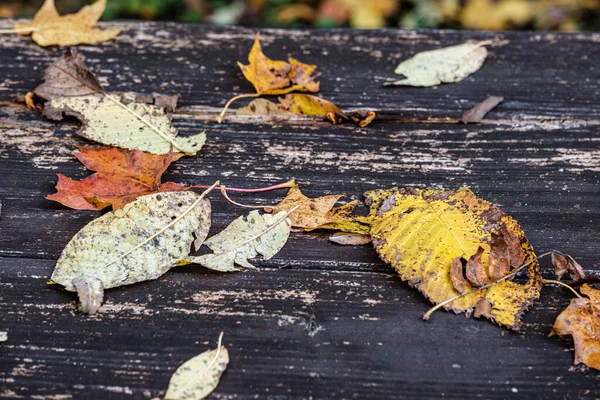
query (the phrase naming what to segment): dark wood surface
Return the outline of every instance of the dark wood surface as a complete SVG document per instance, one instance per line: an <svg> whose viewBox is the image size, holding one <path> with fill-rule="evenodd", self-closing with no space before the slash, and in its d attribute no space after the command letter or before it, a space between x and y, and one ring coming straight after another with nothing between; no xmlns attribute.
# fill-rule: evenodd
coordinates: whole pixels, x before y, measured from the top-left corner
<svg viewBox="0 0 600 400"><path fill-rule="evenodd" d="M517 334L485 322L439 311L426 323L420 317L431 305L379 261L371 246L343 247L328 243L326 232L295 233L274 260L257 262L261 270L224 275L191 266L175 269L158 280L107 291L101 313L91 318L78 313L74 294L46 284L59 254L73 234L101 213L70 210L43 198L54 191L57 171L78 179L89 174L71 154L74 145L86 142L75 136L77 122L52 123L25 107L21 98L41 82L42 71L61 50L40 48L27 37L3 35L0 42L0 222L0 331L8 331L9 341L0 344L0 398L66 399L161 398L174 369L185 360L213 346L221 330L232 361L211 399L235 399L556 398L600 398L600 373L573 365L572 342L548 336L555 316L569 303L570 295L558 288L544 287L540 301L524 316L524 328ZM510 33L387 30L261 31L264 53L273 58L293 57L320 66L322 95L344 109L371 108L379 115L368 129L318 122L231 118L219 126L213 120L223 103L234 94L253 91L234 63L245 60L255 34L251 29L212 28L164 23L124 23L124 31L115 41L96 46L79 46L89 65L112 91L157 92L180 95L180 108L173 121L183 134L206 130L209 142L197 156L181 159L170 168L165 177L178 183L209 184L218 178L231 186L258 187L296 178L309 196L346 192L346 200L359 197L366 190L397 185L455 189L465 185L480 196L498 204L518 220L538 253L559 249L574 256L590 274L599 270L600 214L600 34ZM415 52L472 40L493 39L496 43L482 69L462 82L431 88L383 88L398 63ZM488 95L504 96L504 102L479 125L439 124L439 119L454 118ZM213 233L244 212L213 195ZM284 192L234 196L238 201L274 203ZM543 275L552 277L550 262L542 261ZM9 21L0 21L0 28L10 28Z"/></svg>

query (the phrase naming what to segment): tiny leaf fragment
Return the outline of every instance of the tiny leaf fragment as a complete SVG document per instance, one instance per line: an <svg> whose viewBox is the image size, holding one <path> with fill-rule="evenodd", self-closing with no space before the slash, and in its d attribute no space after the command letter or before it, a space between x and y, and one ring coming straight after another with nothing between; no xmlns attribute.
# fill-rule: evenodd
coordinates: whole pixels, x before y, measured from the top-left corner
<svg viewBox="0 0 600 400"><path fill-rule="evenodd" d="M461 117L460 121L466 124L471 123L478 123L493 109L504 100L503 97L493 96L489 96L484 100L476 104L470 109L464 112Z"/></svg>

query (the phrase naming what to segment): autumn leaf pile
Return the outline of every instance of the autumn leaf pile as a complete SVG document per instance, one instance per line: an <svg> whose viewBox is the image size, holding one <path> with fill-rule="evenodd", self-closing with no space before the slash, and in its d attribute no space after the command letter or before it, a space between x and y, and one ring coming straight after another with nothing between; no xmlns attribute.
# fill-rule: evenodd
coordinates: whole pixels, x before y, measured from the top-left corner
<svg viewBox="0 0 600 400"><path fill-rule="evenodd" d="M46 197L76 210L99 210L113 208L81 229L64 248L50 280L78 294L82 311L93 315L101 309L105 289L158 278L176 266L194 264L223 273L255 268L251 261L260 256L265 260L276 256L288 241L292 231L330 231L330 241L343 245L363 245L371 243L381 260L392 267L401 279L422 293L435 306L424 315L426 320L439 308L488 320L510 329L519 330L523 313L539 298L543 283L566 286L578 297L558 316L552 332L574 337L577 361L600 370L599 314L600 292L585 283L578 292L560 280L566 273L578 283L587 279L581 266L569 255L551 252L557 280L542 279L539 266L537 257L517 221L490 202L478 197L469 189L445 190L406 188L375 189L364 194L364 203L357 200L337 205L344 194L332 194L309 199L293 181L263 189L231 189L217 182L209 186L186 186L173 182L162 182L162 176L173 161L199 153L207 138L204 132L182 137L170 121L177 104L176 96L107 93L77 51L69 49L44 72L44 82L26 96L27 105L55 122L74 115L82 124L77 134L104 147L79 146L74 156L93 173L80 181L58 174L57 192ZM238 95L228 102L218 118L221 123L232 100L246 97L257 98L236 112L237 116L318 116L335 124L348 120L363 128L373 121L376 113L365 109L346 112L326 100L308 93L319 92L317 67L291 58L286 61L272 60L264 55L257 34L246 64L238 63L245 78L255 87L255 93ZM461 81L477 71L485 61L490 42L476 42L422 52L401 63L395 71L405 77L388 85L432 86ZM215 388L228 360L228 352L222 345L187 362L173 376L167 398L203 398ZM228 191L254 191L290 188L287 194L280 202L238 217L219 233L210 235L212 212L209 194L218 187L229 201ZM29 26L35 34L47 33L53 26L78 26L84 20L87 33L98 18L84 17L91 11L51 19L53 2L48 0ZM477 123L503 99L491 96L463 115L464 123ZM190 370L206 368L207 380L190 384ZM278 105L261 97L281 94ZM191 254L203 246L208 250L204 255ZM207 189L200 195L192 189ZM101 8L103 1L91 6Z"/></svg>

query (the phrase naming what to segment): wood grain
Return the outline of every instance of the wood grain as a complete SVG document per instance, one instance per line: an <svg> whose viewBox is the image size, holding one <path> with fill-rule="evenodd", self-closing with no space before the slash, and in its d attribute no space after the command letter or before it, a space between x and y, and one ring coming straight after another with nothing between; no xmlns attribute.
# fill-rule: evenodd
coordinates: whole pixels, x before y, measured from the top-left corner
<svg viewBox="0 0 600 400"><path fill-rule="evenodd" d="M0 344L0 398L69 399L157 398L164 395L170 375L181 362L213 346L221 330L232 361L212 399L282 399L525 398L599 398L599 373L574 366L570 342L548 336L553 320L571 297L560 288L544 288L541 300L526 315L521 333L508 332L487 322L439 311L426 323L420 319L430 304L379 261L371 246L343 247L329 243L324 232L296 233L273 260L258 263L260 270L222 276L194 267L177 268L158 280L107 291L105 304L97 317L85 317L76 310L75 295L45 284L60 253L72 235L100 213L70 210L43 198L53 190L58 172L77 179L89 175L71 154L74 145L87 143L76 136L76 121L53 123L25 108L21 98L40 83L43 70L61 50L36 47L27 37L5 35L0 43L0 196L0 331L8 331L9 341ZM599 34L493 33L390 30L367 31L341 30L302 31L262 30L263 50L272 58L294 57L319 66L322 96L346 110L365 108L377 110L378 118L366 129L317 121L232 117L219 126L213 120L228 97L253 90L234 63L245 60L255 33L250 29L205 27L167 23L119 23L125 30L114 42L78 48L110 91L157 92L180 95L180 107L173 121L184 135L207 130L207 146L196 156L177 160L164 179L184 184L210 184L219 178L230 186L259 187L296 178L308 196L346 192L345 200L359 198L365 190L398 185L455 189L464 185L517 218L538 253L558 249L574 256L589 274L599 270L598 247L600 236L600 73ZM488 59L481 70L459 83L432 88L384 88L398 62L420 51L472 40L494 39ZM463 125L450 122L491 94L506 99L479 124ZM243 211L214 196L213 233L219 230ZM231 194L240 202L272 204L285 195L281 193ZM542 262L544 276L553 275L549 261ZM0 28L10 28L9 21L0 21Z"/></svg>

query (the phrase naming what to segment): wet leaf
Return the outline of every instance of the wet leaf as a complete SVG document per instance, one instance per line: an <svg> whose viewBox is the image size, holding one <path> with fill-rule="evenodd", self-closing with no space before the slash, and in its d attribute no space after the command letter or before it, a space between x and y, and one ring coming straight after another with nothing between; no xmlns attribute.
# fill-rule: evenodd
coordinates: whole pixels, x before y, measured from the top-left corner
<svg viewBox="0 0 600 400"><path fill-rule="evenodd" d="M54 45L63 46L67 46L81 44L94 44L106 41L112 39L118 35L121 29L115 29L101 30L94 27L104 12L106 5L106 0L99 0L92 4L84 6L78 13L60 16L57 11L54 4L54 0L46 0L34 17L29 23L22 24L17 22L14 24L15 30L19 30L21 34L26 35L31 34L33 40L41 46L50 46Z"/></svg>
<svg viewBox="0 0 600 400"><path fill-rule="evenodd" d="M523 252L527 261L533 260L535 256L517 222L489 202L476 197L472 192L465 188L455 191L426 190L408 188L404 189L379 190L366 193L367 201L375 212L371 225L371 234L374 246L381 258L394 267L402 279L409 282L435 304L456 297L462 287L455 288L457 272L451 273L453 263L458 270L456 258L468 258L481 252L481 263L484 272L489 266L491 235L506 229L512 232ZM486 289L463 296L444 306L448 310L471 313L481 297L487 299L492 306L490 320L513 329L518 329L521 315L539 295L541 280L538 263L534 261L527 268L529 278L522 284L506 279ZM477 267L472 280L477 284L483 282L477 262ZM465 283L465 291L475 289L473 285Z"/></svg>
<svg viewBox="0 0 600 400"><path fill-rule="evenodd" d="M551 334L562 335L572 335L575 347L575 355L574 364L583 363L592 368L600 370L600 291L584 283L580 290L586 297L572 299L568 307L557 317Z"/></svg>
<svg viewBox="0 0 600 400"><path fill-rule="evenodd" d="M571 278L576 281L582 279L586 277L582 267L569 255L556 252L552 252L552 263L554 267L557 280L562 279L563 275L568 272Z"/></svg>
<svg viewBox="0 0 600 400"><path fill-rule="evenodd" d="M203 399L215 390L219 383L222 374L225 370L229 362L229 357L227 349L221 343L223 334L220 335L218 344L216 349L207 351L190 359L177 368L170 380L168 389L164 400L199 400Z"/></svg>
<svg viewBox="0 0 600 400"><path fill-rule="evenodd" d="M460 45L422 52L399 64L395 71L396 74L403 75L407 78L394 82L386 83L387 86L394 85L403 85L423 87L437 86L441 83L450 83L460 81L478 70L482 65L487 55L487 49L483 46L491 44L490 40L474 43L464 43Z"/></svg>
<svg viewBox="0 0 600 400"><path fill-rule="evenodd" d="M191 256L186 258L187 262L196 263L211 269L225 272L238 270L233 266L236 264L246 268L255 268L248 260L262 255L264 260L268 260L278 253L285 244L290 234L291 222L288 217L288 213L283 211L273 215L265 214L261 215L255 210L250 212L246 219L239 217L220 233L208 239L205 243L214 253L200 256Z"/></svg>
<svg viewBox="0 0 600 400"><path fill-rule="evenodd" d="M95 313L102 300L103 290L147 280L156 279L187 257L193 245L195 249L199 248L208 234L211 209L209 200L191 191L183 192L165 192L143 196L119 209L105 214L89 223L74 236L63 250L51 277L52 281L64 286L67 291L78 291L82 303L82 309L91 314Z"/></svg>
<svg viewBox="0 0 600 400"><path fill-rule="evenodd" d="M78 182L58 173L59 180L56 187L57 193L47 196L47 199L56 201L70 208L84 210L100 210L109 206L118 209L141 196L156 192L185 190L185 187L172 182L161 183L161 176L172 162L182 157L182 153L168 153L164 155L156 155L136 150L131 151L115 148L106 148L94 149L81 146L74 154L82 164L95 173Z"/></svg>
<svg viewBox="0 0 600 400"><path fill-rule="evenodd" d="M489 96L484 100L476 104L469 110L463 113L460 119L460 121L467 124L470 123L478 123L493 109L504 100L503 97L493 96Z"/></svg>
<svg viewBox="0 0 600 400"><path fill-rule="evenodd" d="M273 207L266 207L264 211L268 212L277 213L283 211L288 211L295 207L299 207L294 213L289 216L293 227L300 228L314 229L326 224L334 222L334 219L330 213L335 204L343 195L332 195L311 199L302 194L297 185L290 189L287 195L280 203Z"/></svg>
<svg viewBox="0 0 600 400"><path fill-rule="evenodd" d="M133 150L135 149L155 154L168 154L171 150L191 155L196 154L202 147L206 139L206 134L202 133L186 137L178 137L176 128L172 126L168 115L163 108L148 104L133 101L125 105L124 102L111 96L101 95L88 95L84 96L55 98L47 103L44 109L44 115L53 120L61 120L65 116L75 116L82 122L82 126L78 134L88 139L104 144Z"/></svg>
<svg viewBox="0 0 600 400"><path fill-rule="evenodd" d="M366 244L371 243L371 238L369 235L353 233L343 232L339 232L329 237L329 241L342 245L362 245Z"/></svg>

